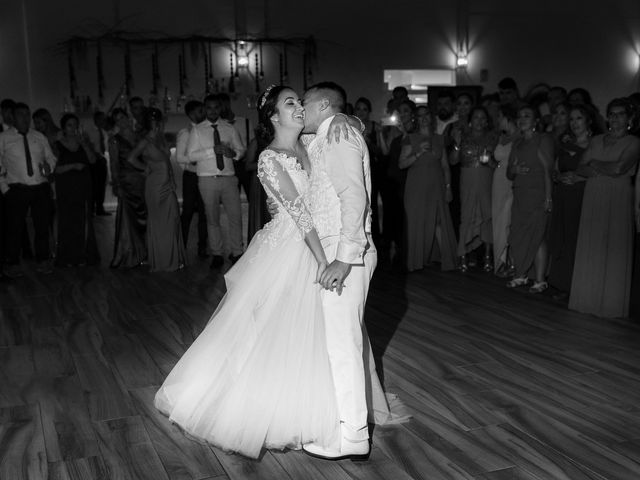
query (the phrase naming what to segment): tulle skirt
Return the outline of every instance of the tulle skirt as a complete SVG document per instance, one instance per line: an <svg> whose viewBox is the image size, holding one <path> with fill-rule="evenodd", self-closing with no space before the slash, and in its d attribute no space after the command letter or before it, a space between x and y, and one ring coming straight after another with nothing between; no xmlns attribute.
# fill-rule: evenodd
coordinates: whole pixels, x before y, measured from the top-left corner
<svg viewBox="0 0 640 480"><path fill-rule="evenodd" d="M298 449L304 442L317 442L329 448L337 448L340 443L339 419L331 370L328 358L319 285L314 283L317 265L309 249L297 234L274 235L275 220L256 235L244 255L226 275L227 292L207 326L170 373L155 397L155 406L190 435L227 451L237 452L256 459L263 447L277 449Z"/></svg>

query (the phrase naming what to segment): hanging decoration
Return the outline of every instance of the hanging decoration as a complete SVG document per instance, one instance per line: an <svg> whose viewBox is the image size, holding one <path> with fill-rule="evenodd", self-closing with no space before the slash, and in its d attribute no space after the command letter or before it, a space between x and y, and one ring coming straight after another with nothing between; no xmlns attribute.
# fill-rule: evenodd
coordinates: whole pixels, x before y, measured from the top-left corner
<svg viewBox="0 0 640 480"><path fill-rule="evenodd" d="M97 45L96 69L97 73L97 80L98 102L100 105L104 104L104 91L105 85L103 65L103 59L101 42L99 41Z"/></svg>
<svg viewBox="0 0 640 480"><path fill-rule="evenodd" d="M234 57L233 53L230 53L230 72L228 88L228 92L231 93L235 93L234 74Z"/></svg>
<svg viewBox="0 0 640 480"><path fill-rule="evenodd" d="M206 49L203 57L204 61L204 79L205 95L207 95L211 93L210 88L210 57L208 49Z"/></svg>
<svg viewBox="0 0 640 480"><path fill-rule="evenodd" d="M72 101L76 99L77 82L75 70L75 66L73 60L73 48L72 43L68 43L68 71L69 79L70 97Z"/></svg>
<svg viewBox="0 0 640 480"><path fill-rule="evenodd" d="M237 37L233 39L198 35L186 37L153 37L137 32L110 31L104 34L91 37L74 36L61 43L61 55L67 55L69 84L68 93L65 99L65 110L88 111L98 105L106 111L118 105L126 107L129 97L136 95L133 74L133 62L139 61L138 54L151 60L151 76L143 78L148 93L148 103L162 107L167 111L181 110L189 97L216 92L227 92L235 99L241 94L246 97L248 104L252 104L266 77L279 75L280 84L296 81L306 86L312 81L316 58L315 44L312 38L261 38ZM109 92L106 85L105 76L108 49L111 45L119 48L123 57L124 77L118 92ZM160 76L161 60L159 53L166 45L177 49L178 65L178 85L168 86L166 78ZM78 86L78 71L95 68L95 74L97 101L92 103L88 95L81 95ZM194 75L204 80L204 86L191 90L186 64L188 46L190 51ZM214 61L223 66L227 53L229 64L228 79L223 69L218 71L218 78L214 74ZM295 56L295 80L289 77L289 55ZM271 58L264 46L275 48L273 62L269 63ZM298 76L299 61L302 61L302 78ZM91 48L95 48L95 60L91 62ZM109 100L109 95L115 95L114 101Z"/></svg>
<svg viewBox="0 0 640 480"><path fill-rule="evenodd" d="M263 51L262 46L263 48L263 43L259 41L259 46L260 66L260 71L259 75L260 81L264 81L264 62Z"/></svg>
<svg viewBox="0 0 640 480"><path fill-rule="evenodd" d="M130 45L127 43L125 46L124 65L125 77L124 81L125 89L125 94L128 99L131 96L131 92L133 87L133 82L131 62L131 58Z"/></svg>
<svg viewBox="0 0 640 480"><path fill-rule="evenodd" d="M259 56L257 52L255 55L255 88L257 93L261 92L260 91L260 84L259 63Z"/></svg>

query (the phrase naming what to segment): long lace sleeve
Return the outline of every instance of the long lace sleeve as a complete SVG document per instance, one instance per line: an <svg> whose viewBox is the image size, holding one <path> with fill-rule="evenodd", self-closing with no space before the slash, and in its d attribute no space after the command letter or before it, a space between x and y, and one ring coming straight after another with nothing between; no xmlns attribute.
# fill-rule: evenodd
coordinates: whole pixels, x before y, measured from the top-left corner
<svg viewBox="0 0 640 480"><path fill-rule="evenodd" d="M276 158L276 153L269 150L261 152L258 162L258 171L257 175L264 188L271 192L275 198L293 219L296 224L301 231L305 235L314 229L314 225L311 216L305 204L302 196L297 190L294 183L286 169L283 166Z"/></svg>

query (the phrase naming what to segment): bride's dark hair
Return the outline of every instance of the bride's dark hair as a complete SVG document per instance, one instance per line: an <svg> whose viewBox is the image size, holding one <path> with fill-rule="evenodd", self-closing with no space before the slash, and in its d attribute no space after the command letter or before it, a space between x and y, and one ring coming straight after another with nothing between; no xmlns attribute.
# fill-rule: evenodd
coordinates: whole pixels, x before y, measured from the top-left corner
<svg viewBox="0 0 640 480"><path fill-rule="evenodd" d="M275 130L271 118L277 111L276 107L279 95L283 91L291 88L287 86L279 85L280 86L272 85L263 92L258 99L258 124L256 128L256 132L259 144L266 146L274 139Z"/></svg>

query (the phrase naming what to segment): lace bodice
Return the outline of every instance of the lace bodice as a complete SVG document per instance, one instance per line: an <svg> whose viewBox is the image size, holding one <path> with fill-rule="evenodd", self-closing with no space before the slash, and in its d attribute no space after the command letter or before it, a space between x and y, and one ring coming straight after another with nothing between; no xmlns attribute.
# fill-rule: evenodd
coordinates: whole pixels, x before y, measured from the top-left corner
<svg viewBox="0 0 640 480"><path fill-rule="evenodd" d="M309 188L309 182L308 175L294 157L267 149L260 154L258 161L257 176L269 197L279 205L278 213L257 235L259 241L272 247L278 244L279 240L290 235L295 235L299 240L303 240L308 232L315 227L307 206L306 195Z"/></svg>

